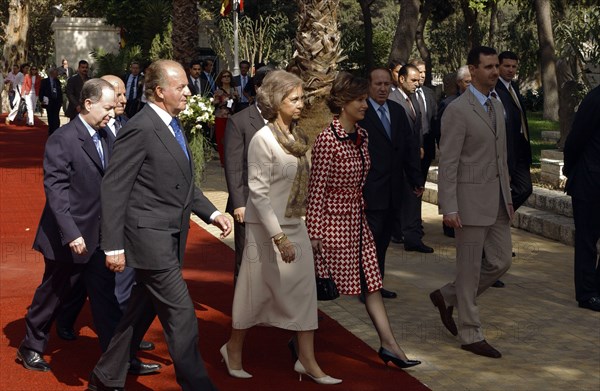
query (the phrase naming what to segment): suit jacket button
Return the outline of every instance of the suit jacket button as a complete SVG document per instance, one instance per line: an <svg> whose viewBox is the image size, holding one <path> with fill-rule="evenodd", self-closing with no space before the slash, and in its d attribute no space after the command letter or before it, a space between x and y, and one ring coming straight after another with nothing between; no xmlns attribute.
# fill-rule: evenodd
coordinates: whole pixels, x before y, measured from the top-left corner
<svg viewBox="0 0 600 391"><path fill-rule="evenodd" d="M175 187L176 189L180 189L180 185L178 183Z"/></svg>

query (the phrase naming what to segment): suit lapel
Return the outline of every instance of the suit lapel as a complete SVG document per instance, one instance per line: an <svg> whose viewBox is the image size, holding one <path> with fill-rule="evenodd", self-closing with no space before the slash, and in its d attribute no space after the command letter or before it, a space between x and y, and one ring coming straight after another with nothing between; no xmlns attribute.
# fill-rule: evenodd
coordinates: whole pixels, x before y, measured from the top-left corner
<svg viewBox="0 0 600 391"><path fill-rule="evenodd" d="M154 131L164 146L174 159L187 180L191 183L192 181L192 170L193 166L188 159L168 127L161 119L158 115L149 105L145 105L142 110L148 111L148 114L154 125ZM187 145L187 139L186 142L186 147L191 160L192 155Z"/></svg>
<svg viewBox="0 0 600 391"><path fill-rule="evenodd" d="M467 89L466 93L468 93L469 102L472 106L474 111L487 125L491 131L495 134L496 132L490 119L488 114L473 93L468 89ZM498 122L499 121L498 117L498 113L495 113ZM502 117L500 120L504 120Z"/></svg>
<svg viewBox="0 0 600 391"><path fill-rule="evenodd" d="M366 113L366 117L370 122L374 124L377 131L380 132L382 137L387 140L391 142L389 138L385 129L382 124L378 114L375 110L370 101L367 101L369 107ZM395 123L391 122L392 134L393 136L393 129ZM390 112L390 119L392 116Z"/></svg>
<svg viewBox="0 0 600 391"><path fill-rule="evenodd" d="M99 171L104 175L104 169L101 162L100 157L97 150L93 140L84 124L80 122L81 120L78 115L76 118L76 128L78 133L78 137L82 143L82 148L94 163Z"/></svg>
<svg viewBox="0 0 600 391"><path fill-rule="evenodd" d="M255 128L255 131L257 131L266 125L263 118L258 110L255 106L256 105L253 105L248 108L247 108L251 125Z"/></svg>

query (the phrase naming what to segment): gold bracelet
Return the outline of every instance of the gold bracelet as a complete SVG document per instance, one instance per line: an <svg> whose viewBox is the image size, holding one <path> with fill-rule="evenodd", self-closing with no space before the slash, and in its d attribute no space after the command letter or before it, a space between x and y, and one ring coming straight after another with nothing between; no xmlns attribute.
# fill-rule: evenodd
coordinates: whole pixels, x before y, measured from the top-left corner
<svg viewBox="0 0 600 391"><path fill-rule="evenodd" d="M273 240L275 244L275 245L279 246L280 244L286 240L287 240L287 236L283 233L277 237L274 237Z"/></svg>

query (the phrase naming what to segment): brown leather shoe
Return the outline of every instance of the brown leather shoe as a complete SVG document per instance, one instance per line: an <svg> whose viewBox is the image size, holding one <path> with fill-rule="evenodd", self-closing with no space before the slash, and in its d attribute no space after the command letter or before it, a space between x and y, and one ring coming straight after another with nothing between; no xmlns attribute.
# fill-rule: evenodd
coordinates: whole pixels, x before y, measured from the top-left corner
<svg viewBox="0 0 600 391"><path fill-rule="evenodd" d="M441 320L443 324L446 328L452 335L456 336L458 333L457 327L454 321L452 316L453 310L453 306L446 307L444 299L439 289L430 294L430 298L434 306L438 308L440 314Z"/></svg>
<svg viewBox="0 0 600 391"><path fill-rule="evenodd" d="M469 351L475 354L487 357L494 358L501 358L501 353L490 345L484 340L470 344L465 345L461 345L462 349Z"/></svg>

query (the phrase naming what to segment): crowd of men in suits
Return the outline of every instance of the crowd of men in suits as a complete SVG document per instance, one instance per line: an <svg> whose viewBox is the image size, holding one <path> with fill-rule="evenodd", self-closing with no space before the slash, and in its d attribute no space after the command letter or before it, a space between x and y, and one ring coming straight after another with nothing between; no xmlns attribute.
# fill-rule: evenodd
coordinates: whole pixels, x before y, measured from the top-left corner
<svg viewBox="0 0 600 391"><path fill-rule="evenodd" d="M181 273L191 211L221 229L224 237L233 229L230 222L194 185L194 167L178 117L191 94L210 96L214 91L213 60L191 61L186 72L176 61L158 60L141 73L140 63L132 62L125 78L112 75L91 79L87 77L89 66L83 59L74 73L66 61L43 81L40 94L46 103L52 123L44 157L46 201L33 247L44 255L45 272L27 313L25 337L16 356L28 370L49 371L51 366L43 359L52 323L56 318L62 338L74 339L73 323L88 295L103 355L92 372L89 388L93 390L122 389L127 373L144 374L160 370L160 364L141 362L136 356L139 349L153 349L153 345L142 338L156 316L164 327L178 382L184 390L214 390L198 350L198 330L194 307ZM470 50L466 66L457 69L455 91L438 103L432 90L425 86L425 63L420 60L369 70L368 110L359 125L368 131L372 166L364 188L366 218L375 240L380 271L384 277L386 252L391 241L403 241L405 250L430 253L435 250L423 243L421 198L429 169L439 147L439 206L446 229L456 238L457 270L455 279L429 295L446 329L459 338L462 348L479 355L496 358L502 355L485 340L475 299L509 270L512 254L510 219L532 192L530 139L524 104L514 80L518 67L518 55L481 46ZM236 278L244 245L243 217L248 196L247 151L252 135L266 123L253 101L265 75L274 68L265 65L250 78L250 63L242 60L235 84L244 97L228 122L225 135L225 172L229 194L226 210L235 218ZM578 154L568 164L571 194L578 199L576 221L594 228L576 243L576 276L577 298L581 307L600 310L598 275L591 277L592 241L599 236L598 221L585 212L589 206L598 213L598 198L586 197L580 182L597 189L598 134L586 128L586 136L573 136L567 146ZM70 122L61 128L51 113L63 103L55 98L56 79L60 73L70 75L66 89ZM587 102L589 117L597 116L597 92ZM570 176L584 165L590 166L591 175L579 174L577 182ZM383 298L397 298L396 292L381 289ZM458 323L453 318L454 306L458 308ZM591 138L592 146L582 145Z"/></svg>

